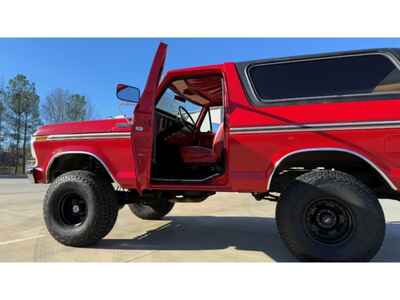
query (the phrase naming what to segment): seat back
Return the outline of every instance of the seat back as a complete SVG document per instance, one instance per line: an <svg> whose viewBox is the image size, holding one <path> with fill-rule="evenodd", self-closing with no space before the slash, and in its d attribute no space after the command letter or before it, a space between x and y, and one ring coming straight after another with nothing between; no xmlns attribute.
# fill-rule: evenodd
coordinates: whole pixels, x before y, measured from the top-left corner
<svg viewBox="0 0 400 300"><path fill-rule="evenodd" d="M214 137L212 149L213 152L217 158L218 159L220 159L224 146L224 122L220 123L219 127Z"/></svg>

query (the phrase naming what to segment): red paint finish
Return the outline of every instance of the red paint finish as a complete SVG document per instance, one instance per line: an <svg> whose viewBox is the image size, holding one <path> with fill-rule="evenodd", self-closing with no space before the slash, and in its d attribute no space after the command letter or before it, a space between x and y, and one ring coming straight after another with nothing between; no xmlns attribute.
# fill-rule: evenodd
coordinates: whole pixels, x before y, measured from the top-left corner
<svg viewBox="0 0 400 300"><path fill-rule="evenodd" d="M37 166L42 172L41 176L37 180L44 184L47 180L46 175L48 171L48 166L51 161L52 163L53 158L63 153L78 153L82 152L92 154L101 160L108 168L111 174L120 185L129 188L135 188L135 174L133 170L134 164L131 148L131 139L129 138L101 139L102 138L88 140L70 139L72 140L56 141L42 141L34 143L35 150L38 162Z"/></svg>
<svg viewBox="0 0 400 300"><path fill-rule="evenodd" d="M393 182L396 186L400 186L400 139L390 141L390 149L398 149L397 152L387 153L384 146L386 139L400 132L400 128L368 129L325 131L266 133L230 134L231 151L230 155L231 163L232 189L242 191L245 183L249 184L253 190L266 191L267 181L276 163L288 153L299 150L313 148L336 148L355 152L367 158L380 168ZM235 68L234 64L226 64L226 73L229 86L229 128L281 125L293 125L327 123L400 120L400 99L354 101L272 106L256 107L248 101Z"/></svg>
<svg viewBox="0 0 400 300"><path fill-rule="evenodd" d="M44 136L58 134L74 134L97 133L103 132L126 131L130 131L130 127L127 120L123 118L118 118L114 119L94 120L87 121L73 122L68 122L56 124L45 125L40 127L34 134L36 136ZM128 127L118 127L122 124L126 125Z"/></svg>
<svg viewBox="0 0 400 300"><path fill-rule="evenodd" d="M154 127L154 117L155 105L157 93L157 89L166 57L167 45L162 43L160 43L153 61L147 81L143 94L134 111L132 131L132 149L136 167L135 172L137 174L136 179L136 189L140 192L145 189L149 189L152 154Z"/></svg>
<svg viewBox="0 0 400 300"><path fill-rule="evenodd" d="M89 139L75 139L35 141L33 144L37 160L37 167L35 170L35 180L41 183L47 183L47 178L48 166L56 156L66 152L70 153L83 152L89 153L101 159L107 166L112 176L121 184L127 187L135 187L135 177L132 169L134 165L132 156L131 145L131 140L128 135L128 138L102 138L98 137ZM117 133L124 133L129 135L131 129L131 125L129 120L121 118L102 120L75 122L47 125L41 127L34 133L34 137L62 135L108 133L112 134Z"/></svg>
<svg viewBox="0 0 400 300"><path fill-rule="evenodd" d="M335 148L353 152L364 157L379 168L396 187L400 187L400 128L358 129L262 133L235 133L230 129L247 127L354 122L389 121L400 120L400 99L379 100L375 99L363 100L359 99L343 102L309 103L294 105L256 106L248 101L234 63L229 63L169 71L158 86L158 76L165 57L165 50L158 50L145 91L135 112L134 126L143 126L143 131L133 131L134 144L131 138L107 138L55 141L42 141L34 143L38 161L38 175L34 177L40 182L45 182L48 164L55 155L67 151L82 151L92 153L102 160L118 183L125 188L138 189L231 191L246 192L267 191L269 178L276 164L289 153L296 151L317 148ZM198 184L149 184L154 103L171 81L178 78L199 76L200 75L220 75L224 80L224 144L226 156L225 174L206 183ZM120 119L59 124L41 127L35 135L44 135L107 132L130 132L132 126L120 127L116 124L127 121Z"/></svg>

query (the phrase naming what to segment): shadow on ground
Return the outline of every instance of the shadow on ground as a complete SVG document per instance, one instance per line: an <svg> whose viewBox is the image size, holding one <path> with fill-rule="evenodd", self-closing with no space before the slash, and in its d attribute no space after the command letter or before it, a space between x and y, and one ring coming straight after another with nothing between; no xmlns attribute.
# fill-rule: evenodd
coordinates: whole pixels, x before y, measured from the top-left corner
<svg viewBox="0 0 400 300"><path fill-rule="evenodd" d="M273 218L250 217L218 216L177 216L165 218L171 222L153 230L149 231L142 235L134 237L131 239L105 239L100 242L94 247L100 249L135 250L155 250L159 251L174 250L182 251L203 250L214 250L225 249L229 247L234 247L238 250L263 252L274 260L282 262L291 262L296 261L287 249L280 238ZM387 223L387 230L384 244L374 261L400 261L400 222Z"/></svg>
<svg viewBox="0 0 400 300"><path fill-rule="evenodd" d="M384 242L381 249L373 260L377 262L400 262L400 222L396 221L397 222L390 222L386 223L386 234Z"/></svg>

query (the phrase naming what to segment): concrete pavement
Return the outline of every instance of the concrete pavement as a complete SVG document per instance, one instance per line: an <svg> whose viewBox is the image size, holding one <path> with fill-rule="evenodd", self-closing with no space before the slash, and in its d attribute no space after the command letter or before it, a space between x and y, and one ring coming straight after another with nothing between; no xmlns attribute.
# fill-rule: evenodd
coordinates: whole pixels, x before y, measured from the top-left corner
<svg viewBox="0 0 400 300"><path fill-rule="evenodd" d="M163 221L146 221L136 218L127 207L120 210L118 220L112 232L94 247L86 248L78 248L66 247L56 242L48 233L44 225L42 215L42 202L47 186L30 184L26 179L0 179L0 262L31 261L59 261L66 262L81 261L85 262L118 261L147 262L153 261L162 262L250 262L295 261L280 239L274 220L275 204L268 201L257 202L249 194L227 193L219 193L201 203L178 203L169 215ZM400 261L400 202L392 200L382 200L387 224L387 232L383 246L374 261Z"/></svg>

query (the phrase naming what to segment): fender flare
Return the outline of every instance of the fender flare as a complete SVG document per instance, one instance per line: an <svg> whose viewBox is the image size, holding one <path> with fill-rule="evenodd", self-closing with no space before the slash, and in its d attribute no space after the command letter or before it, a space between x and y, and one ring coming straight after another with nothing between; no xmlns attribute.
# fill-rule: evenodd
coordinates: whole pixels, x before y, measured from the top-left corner
<svg viewBox="0 0 400 300"><path fill-rule="evenodd" d="M350 154L359 158L366 162L370 166L377 171L386 182L394 191L398 190L392 181L376 164L369 159L363 155L357 152L350 150L342 148L329 148L324 147L320 148L309 148L297 150L288 153L284 155L279 159L275 163L272 171L268 179L267 186L267 190L269 190L274 175L280 164L287 158L293 155L306 152L329 151L343 152L344 153Z"/></svg>
<svg viewBox="0 0 400 300"><path fill-rule="evenodd" d="M46 183L49 183L48 178L50 168L51 170L52 165L56 159L62 156L72 154L82 154L90 156L96 159L102 165L114 182L120 185L118 181L117 181L108 167L101 158L91 152L85 151L62 151L64 152L59 152L53 155L50 160L46 168L45 179L46 179Z"/></svg>

